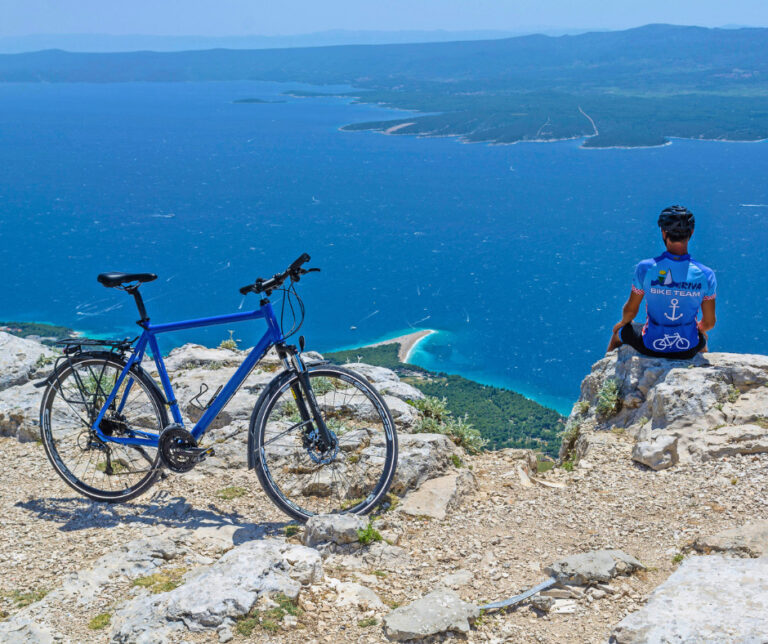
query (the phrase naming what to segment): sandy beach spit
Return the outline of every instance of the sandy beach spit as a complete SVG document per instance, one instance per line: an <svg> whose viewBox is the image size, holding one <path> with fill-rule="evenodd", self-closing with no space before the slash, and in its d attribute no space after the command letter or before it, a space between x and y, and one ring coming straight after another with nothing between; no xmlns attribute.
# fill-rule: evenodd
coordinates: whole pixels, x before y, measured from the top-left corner
<svg viewBox="0 0 768 644"><path fill-rule="evenodd" d="M390 127L383 131L383 133L388 135L396 132L401 129L414 124L414 122L407 122L405 123L397 124L397 125Z"/></svg>
<svg viewBox="0 0 768 644"><path fill-rule="evenodd" d="M412 352L418 343L428 336L436 332L435 330L427 329L404 335L394 338L370 344L364 346L368 347L379 346L389 344L399 344L398 359L402 362L407 363Z"/></svg>

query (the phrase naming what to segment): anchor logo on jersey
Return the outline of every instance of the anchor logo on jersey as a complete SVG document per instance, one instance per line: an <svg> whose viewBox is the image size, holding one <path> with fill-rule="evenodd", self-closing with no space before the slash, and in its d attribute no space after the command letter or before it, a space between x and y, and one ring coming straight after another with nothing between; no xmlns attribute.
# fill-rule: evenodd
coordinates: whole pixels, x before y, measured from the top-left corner
<svg viewBox="0 0 768 644"><path fill-rule="evenodd" d="M671 321L676 321L683 317L683 314L676 315L676 312L679 307L679 299L672 299L670 303L671 310L672 316L664 312L664 317Z"/></svg>

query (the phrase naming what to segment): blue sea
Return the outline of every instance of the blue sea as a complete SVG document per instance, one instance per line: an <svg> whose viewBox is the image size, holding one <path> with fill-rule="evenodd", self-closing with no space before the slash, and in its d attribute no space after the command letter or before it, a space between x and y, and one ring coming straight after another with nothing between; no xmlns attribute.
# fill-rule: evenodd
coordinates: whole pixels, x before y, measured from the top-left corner
<svg viewBox="0 0 768 644"><path fill-rule="evenodd" d="M716 269L719 283L718 325L709 338L712 350L765 352L768 215L768 143L731 143L677 140L662 148L586 150L576 141L495 146L461 143L454 139L339 132L345 123L402 117L404 113L336 98L293 98L282 94L290 89L318 89L299 84L238 82L158 84L0 84L0 265L3 277L0 319L54 322L92 333L122 336L136 333L136 312L128 296L98 285L95 274L106 270L153 271L161 277L142 288L153 320L166 321L231 312L256 304L255 297L244 302L237 287L280 270L303 251L323 270L298 284L308 312L304 330L309 348L324 350L363 344L424 327L437 330L413 352L414 363L512 389L566 412L591 364L603 355L613 324L618 320L636 262L661 251L656 215L667 204L684 203L696 213L698 226L692 245L693 256ZM223 327L166 336L164 348L190 341L215 344L229 335ZM262 329L254 323L233 330L245 346L255 341ZM247 96L275 102L236 104Z"/></svg>

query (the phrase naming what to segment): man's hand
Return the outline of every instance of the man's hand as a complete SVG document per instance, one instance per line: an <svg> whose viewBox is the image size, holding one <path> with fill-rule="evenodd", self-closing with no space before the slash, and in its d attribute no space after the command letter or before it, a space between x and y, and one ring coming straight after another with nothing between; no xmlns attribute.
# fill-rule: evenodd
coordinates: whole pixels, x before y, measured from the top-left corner
<svg viewBox="0 0 768 644"><path fill-rule="evenodd" d="M638 313L640 305L644 296L642 292L632 290L629 297L622 310L622 318L613 328L613 333L607 349L608 353L622 344L618 334L619 330L628 323L632 321Z"/></svg>

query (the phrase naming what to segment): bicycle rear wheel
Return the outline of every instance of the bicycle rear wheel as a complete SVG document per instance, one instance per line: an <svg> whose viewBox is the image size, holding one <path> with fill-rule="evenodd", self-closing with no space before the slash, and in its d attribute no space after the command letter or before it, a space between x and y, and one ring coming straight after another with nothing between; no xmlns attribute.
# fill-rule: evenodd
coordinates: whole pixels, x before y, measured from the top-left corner
<svg viewBox="0 0 768 644"><path fill-rule="evenodd" d="M293 392L300 392L298 373L286 372L271 383L254 410L251 422L253 460L260 483L273 502L290 516L302 522L316 514L349 512L363 515L374 508L389 489L397 465L397 440L394 423L385 402L380 395L364 378L352 371L334 366L318 366L308 368L309 383L317 400L318 409L334 438L334 445L320 452L313 441L314 423L301 418Z"/></svg>
<svg viewBox="0 0 768 644"><path fill-rule="evenodd" d="M91 428L125 365L125 361L117 355L105 352L78 354L60 365L43 395L40 422L42 441L51 464L64 481L79 493L96 501L121 502L138 496L153 484L160 470L159 453L156 447L124 445L100 439ZM168 423L164 402L151 378L140 369L132 369L122 384L119 392L100 424L101 431L108 436L125 437L136 436L136 431L158 434Z"/></svg>

